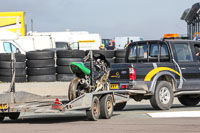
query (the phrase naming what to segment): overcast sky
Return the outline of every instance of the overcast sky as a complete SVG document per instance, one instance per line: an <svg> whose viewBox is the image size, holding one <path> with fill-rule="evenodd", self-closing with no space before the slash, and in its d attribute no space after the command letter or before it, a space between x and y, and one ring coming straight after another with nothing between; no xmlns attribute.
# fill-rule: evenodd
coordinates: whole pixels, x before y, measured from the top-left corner
<svg viewBox="0 0 200 133"><path fill-rule="evenodd" d="M141 36L145 39L160 39L164 33L173 33L186 34L186 22L179 19L180 18L185 9L189 8L200 0L1 0L0 9L1 12L6 11L25 11L28 31L30 30L31 24L30 22L32 18L34 25L34 30L42 32L51 31L66 31L66 29L70 29L72 31L88 31L91 33L99 33L104 38L113 38L116 36Z"/></svg>

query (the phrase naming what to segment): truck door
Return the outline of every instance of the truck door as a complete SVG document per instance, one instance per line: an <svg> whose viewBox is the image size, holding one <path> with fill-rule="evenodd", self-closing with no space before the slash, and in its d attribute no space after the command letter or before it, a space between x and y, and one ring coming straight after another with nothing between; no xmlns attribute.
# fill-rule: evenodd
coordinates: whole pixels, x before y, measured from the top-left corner
<svg viewBox="0 0 200 133"><path fill-rule="evenodd" d="M200 85L200 80L198 80L198 71L197 67L196 62L193 57L193 56L190 43L188 42L173 42L173 44L172 46L174 50L174 55L175 59L180 67L184 79L182 88L178 88L178 89L187 90L192 90L196 89L197 88L195 87ZM179 78L176 74L177 78L178 80ZM178 72L178 67L177 70Z"/></svg>

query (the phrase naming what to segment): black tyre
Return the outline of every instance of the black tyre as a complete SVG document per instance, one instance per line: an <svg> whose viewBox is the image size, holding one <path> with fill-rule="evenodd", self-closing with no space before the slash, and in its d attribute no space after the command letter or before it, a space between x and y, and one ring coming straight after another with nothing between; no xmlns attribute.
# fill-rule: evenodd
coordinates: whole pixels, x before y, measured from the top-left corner
<svg viewBox="0 0 200 133"><path fill-rule="evenodd" d="M5 117L6 116L0 116L0 123L3 122L3 121Z"/></svg>
<svg viewBox="0 0 200 133"><path fill-rule="evenodd" d="M0 61L11 61L11 54L9 53L1 53L0 56ZM24 62L26 60L26 56L22 54L15 54L16 62Z"/></svg>
<svg viewBox="0 0 200 133"><path fill-rule="evenodd" d="M46 75L32 76L28 76L28 81L31 82L52 82L56 81L56 77L53 73L53 75Z"/></svg>
<svg viewBox="0 0 200 133"><path fill-rule="evenodd" d="M113 107L114 109L113 104L113 98L110 94L106 94L108 95L103 96L100 101L100 112L101 118L108 119L110 119L112 117L113 113Z"/></svg>
<svg viewBox="0 0 200 133"><path fill-rule="evenodd" d="M93 54L95 54L99 53L103 55L107 58L113 58L114 56L114 50L93 50ZM87 55L89 51L86 51L86 55Z"/></svg>
<svg viewBox="0 0 200 133"><path fill-rule="evenodd" d="M94 96L92 101L92 105L90 110L86 110L86 114L89 120L93 121L97 121L99 119L100 115L100 104L99 99L95 96Z"/></svg>
<svg viewBox="0 0 200 133"><path fill-rule="evenodd" d="M72 74L72 71L71 71L69 66L57 66L56 71L58 74Z"/></svg>
<svg viewBox="0 0 200 133"><path fill-rule="evenodd" d="M27 59L30 60L44 60L53 59L54 57L54 52L52 51L29 51L31 52L27 52L26 55Z"/></svg>
<svg viewBox="0 0 200 133"><path fill-rule="evenodd" d="M125 58L126 50L116 50L115 53L115 57L120 58Z"/></svg>
<svg viewBox="0 0 200 133"><path fill-rule="evenodd" d="M0 77L0 81L5 82L11 82L12 78L13 77L1 76ZM22 76L24 77L15 77L15 82L26 82L26 76Z"/></svg>
<svg viewBox="0 0 200 133"><path fill-rule="evenodd" d="M170 83L166 81L161 81L157 83L156 88L154 94L150 99L150 102L153 108L159 110L166 110L170 109L173 103L174 95L173 96L173 91L172 87Z"/></svg>
<svg viewBox="0 0 200 133"><path fill-rule="evenodd" d="M200 97L195 97L191 95L185 95L178 97L179 102L185 106L193 106L197 105L200 101Z"/></svg>
<svg viewBox="0 0 200 133"><path fill-rule="evenodd" d="M85 51L81 50L61 50L56 52L57 54L57 58L83 58L85 55Z"/></svg>
<svg viewBox="0 0 200 133"><path fill-rule="evenodd" d="M115 60L112 58L106 58L106 60L110 63L115 63Z"/></svg>
<svg viewBox="0 0 200 133"><path fill-rule="evenodd" d="M12 69L0 69L0 75L3 76L12 76ZM26 70L24 69L16 69L16 75L17 77L26 76Z"/></svg>
<svg viewBox="0 0 200 133"><path fill-rule="evenodd" d="M57 74L56 79L57 77L57 81L69 81L73 80L76 76L73 74Z"/></svg>
<svg viewBox="0 0 200 133"><path fill-rule="evenodd" d="M81 62L84 60L80 58L58 58L57 61L57 65L60 66L69 66L70 62Z"/></svg>
<svg viewBox="0 0 200 133"><path fill-rule="evenodd" d="M11 62L5 61L0 61L0 69L10 69L11 67ZM24 62L16 62L15 67L17 69L21 69L26 67L26 63Z"/></svg>
<svg viewBox="0 0 200 133"><path fill-rule="evenodd" d="M69 101L75 100L74 99L78 96L76 94L79 83L79 79L78 78L74 78L70 83L68 91L68 97Z"/></svg>
<svg viewBox="0 0 200 133"><path fill-rule="evenodd" d="M12 120L17 120L19 118L20 114L21 113L17 112L15 113L11 113L9 114L9 118Z"/></svg>
<svg viewBox="0 0 200 133"><path fill-rule="evenodd" d="M128 102L122 102L124 103L119 103L115 104L114 109L115 111L119 111L123 110L127 103Z"/></svg>
<svg viewBox="0 0 200 133"><path fill-rule="evenodd" d="M115 58L115 63L125 63L125 58Z"/></svg>
<svg viewBox="0 0 200 133"><path fill-rule="evenodd" d="M27 67L31 68L35 68L48 67L54 67L55 66L55 62L54 59L50 59L46 60L28 60L26 64L27 66Z"/></svg>
<svg viewBox="0 0 200 133"><path fill-rule="evenodd" d="M45 67L47 68L43 67L45 68L27 68L27 74L30 76L45 75L51 75L56 73L56 68L54 67Z"/></svg>

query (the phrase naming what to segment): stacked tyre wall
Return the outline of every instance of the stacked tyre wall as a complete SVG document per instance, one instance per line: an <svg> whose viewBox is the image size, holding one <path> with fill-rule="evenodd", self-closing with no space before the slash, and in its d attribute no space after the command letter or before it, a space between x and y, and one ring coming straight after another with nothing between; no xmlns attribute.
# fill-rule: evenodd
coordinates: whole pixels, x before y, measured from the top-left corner
<svg viewBox="0 0 200 133"><path fill-rule="evenodd" d="M27 67L28 81L31 82L51 82L56 81L56 76L55 59L55 53L52 51L34 51L30 52L27 52L26 55L27 59L26 63Z"/></svg>
<svg viewBox="0 0 200 133"><path fill-rule="evenodd" d="M12 78L12 67L11 58L11 54L3 53L1 54L0 55L0 81L3 82L11 82ZM25 59L26 61L26 56L22 54L15 54L16 62L15 67L16 69L15 82L26 82L26 66Z"/></svg>
<svg viewBox="0 0 200 133"><path fill-rule="evenodd" d="M61 50L56 52L57 58L56 63L57 65L56 70L57 74L56 78L57 76L57 81L70 81L75 78L75 74L72 73L69 66L70 62L83 62L83 58L85 57L85 51L79 50Z"/></svg>

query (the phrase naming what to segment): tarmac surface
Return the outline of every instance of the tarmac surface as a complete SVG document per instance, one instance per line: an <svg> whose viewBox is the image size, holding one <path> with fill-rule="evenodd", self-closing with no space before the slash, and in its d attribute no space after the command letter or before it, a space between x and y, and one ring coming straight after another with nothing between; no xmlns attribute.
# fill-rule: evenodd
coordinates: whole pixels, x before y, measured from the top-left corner
<svg viewBox="0 0 200 133"><path fill-rule="evenodd" d="M47 113L43 114L37 113L21 113L19 120L9 120L7 117L4 122L0 124L0 132L9 133L64 133L68 132L73 133L87 133L91 132L100 133L120 133L124 132L137 133L180 133L200 133L200 116L197 115L200 114L200 105L193 107L185 107L180 104L176 98L173 105L173 106L170 110L164 111L158 111L153 109L150 104L149 101L145 100L140 102L135 102L134 100L130 100L124 110L120 111L115 111L111 119L100 119L97 121L88 121L86 115L85 111L70 111L63 113L53 114L55 113ZM38 87L40 88L48 85L45 83L41 83L39 84L35 83L35 85L28 85L16 84L16 88L21 87L22 88L17 90L25 89L30 90L32 89L39 94L34 87ZM54 87L54 91L55 92L49 92L52 94L59 94L55 90L57 90L55 86L59 85L60 90L66 93L66 83L48 83L49 87L52 91ZM153 117L156 115L150 115L159 113L165 113L159 117ZM8 84L0 84L0 88L4 87L5 88L9 86ZM45 95L44 91L41 93ZM174 115L168 115L170 114L176 114Z"/></svg>

